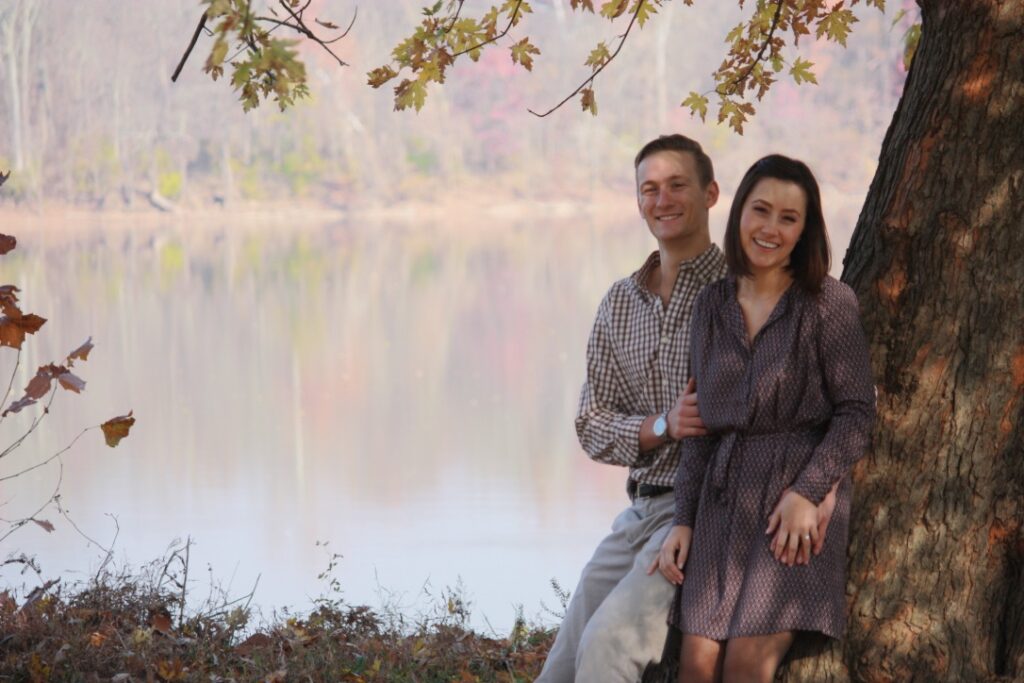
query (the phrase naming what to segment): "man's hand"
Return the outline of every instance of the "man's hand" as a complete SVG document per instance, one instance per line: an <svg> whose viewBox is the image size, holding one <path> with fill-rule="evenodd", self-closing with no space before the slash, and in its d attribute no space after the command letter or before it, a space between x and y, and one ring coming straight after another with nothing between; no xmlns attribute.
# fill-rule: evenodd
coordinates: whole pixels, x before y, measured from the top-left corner
<svg viewBox="0 0 1024 683"><path fill-rule="evenodd" d="M707 434L705 426L700 416L697 401L697 396L695 379L691 377L684 391L667 415L668 435L675 440L691 436L702 436Z"/></svg>
<svg viewBox="0 0 1024 683"><path fill-rule="evenodd" d="M692 538L692 528L687 526L677 526L672 527L665 539L658 554L647 569L647 574L652 575L656 569L660 570L664 577L671 583L675 585L681 585L684 577L682 569L685 565Z"/></svg>

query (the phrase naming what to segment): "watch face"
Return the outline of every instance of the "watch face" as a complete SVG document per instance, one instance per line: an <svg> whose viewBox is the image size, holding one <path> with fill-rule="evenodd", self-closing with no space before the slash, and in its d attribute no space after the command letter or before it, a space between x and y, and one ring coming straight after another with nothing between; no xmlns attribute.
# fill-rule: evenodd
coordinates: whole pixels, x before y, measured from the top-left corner
<svg viewBox="0 0 1024 683"><path fill-rule="evenodd" d="M658 417L653 425L653 431L655 436L660 438L660 437L664 436L667 430L667 421L663 415Z"/></svg>

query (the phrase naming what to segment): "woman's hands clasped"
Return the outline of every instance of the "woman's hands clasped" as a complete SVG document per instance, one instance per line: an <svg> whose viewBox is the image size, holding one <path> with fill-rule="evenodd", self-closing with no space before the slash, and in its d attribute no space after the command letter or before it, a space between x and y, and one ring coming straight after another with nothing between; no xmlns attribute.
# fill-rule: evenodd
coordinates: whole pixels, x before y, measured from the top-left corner
<svg viewBox="0 0 1024 683"><path fill-rule="evenodd" d="M816 506L809 500L787 489L783 491L782 497L770 516L766 534L775 534L770 545L770 550L776 559L789 566L808 564L812 555L819 555L823 547L827 531L836 503L838 481L830 490L820 504ZM806 506L810 506L810 517Z"/></svg>
<svg viewBox="0 0 1024 683"><path fill-rule="evenodd" d="M685 565L692 539L692 528L688 526L682 526L676 525L671 528L662 545L658 554L647 569L647 574L652 575L657 568L670 583L680 586L684 577L682 569Z"/></svg>

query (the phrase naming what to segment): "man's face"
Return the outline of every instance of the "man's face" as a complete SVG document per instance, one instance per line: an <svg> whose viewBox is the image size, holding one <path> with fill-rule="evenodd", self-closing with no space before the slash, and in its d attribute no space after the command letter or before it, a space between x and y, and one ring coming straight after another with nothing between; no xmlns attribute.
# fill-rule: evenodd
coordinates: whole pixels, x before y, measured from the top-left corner
<svg viewBox="0 0 1024 683"><path fill-rule="evenodd" d="M708 211L716 203L718 196L718 186L714 181L702 188L694 156L687 152L661 151L646 157L637 168L638 205L641 214L655 238L661 243L684 243L696 239L710 239L708 228Z"/></svg>

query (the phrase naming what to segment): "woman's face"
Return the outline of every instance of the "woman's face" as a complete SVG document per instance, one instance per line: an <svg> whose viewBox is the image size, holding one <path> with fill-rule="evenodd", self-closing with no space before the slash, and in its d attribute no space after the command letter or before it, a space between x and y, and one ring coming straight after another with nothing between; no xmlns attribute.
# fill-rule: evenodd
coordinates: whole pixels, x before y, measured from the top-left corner
<svg viewBox="0 0 1024 683"><path fill-rule="evenodd" d="M787 267L790 256L804 229L807 205L806 193L797 183L772 178L764 178L755 185L745 201L740 218L740 240L753 275Z"/></svg>

